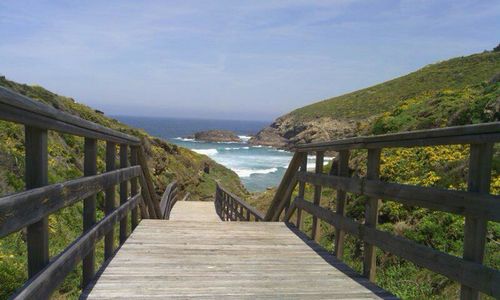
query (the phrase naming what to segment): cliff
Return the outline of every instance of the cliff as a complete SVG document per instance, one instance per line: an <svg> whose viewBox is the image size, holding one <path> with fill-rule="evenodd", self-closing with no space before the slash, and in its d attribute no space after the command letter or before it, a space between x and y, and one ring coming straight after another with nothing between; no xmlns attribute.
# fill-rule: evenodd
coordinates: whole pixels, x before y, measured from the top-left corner
<svg viewBox="0 0 500 300"><path fill-rule="evenodd" d="M421 69L407 75L370 87L315 103L295 110L277 119L269 126L263 129L253 138L249 142L253 144L271 145L279 147L285 147L300 143L317 142L354 136L362 134L370 134L374 125L384 114L396 110L413 99L434 98L443 92L461 93L465 90L489 81L500 72L500 52L491 51L464 57L460 57L429 65ZM430 123L421 128L449 126L456 123L451 120L448 122ZM474 123L473 119L459 121L460 124ZM454 102L453 98L447 101ZM457 103L462 102L458 98Z"/></svg>

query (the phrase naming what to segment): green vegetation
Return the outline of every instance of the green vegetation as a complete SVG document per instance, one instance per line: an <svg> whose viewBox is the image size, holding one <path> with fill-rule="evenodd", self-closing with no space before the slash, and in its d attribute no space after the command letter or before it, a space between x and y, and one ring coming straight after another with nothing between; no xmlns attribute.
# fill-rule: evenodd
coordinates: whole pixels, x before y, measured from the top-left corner
<svg viewBox="0 0 500 300"><path fill-rule="evenodd" d="M317 103L295 110L290 114L302 120L326 116L347 120L370 116L359 130L359 134L368 135L489 122L500 120L500 52L487 52L459 58L428 66L408 75L365 89ZM467 167L469 152L469 146L457 145L413 148L398 148L384 149L382 155L381 180L416 185L465 190L467 186ZM424 245L458 256L462 256L464 218L456 215L402 205L384 198L379 215L379 229L403 236ZM378 250L376 283L404 299L455 299L459 297L460 286L444 277L414 265L395 256ZM500 223L490 222L488 228L485 264L500 270ZM361 273L362 267L363 243L348 235L343 261ZM359 222L364 222L364 197L348 193L347 215ZM367 151L356 150L351 152L350 167L353 176L365 176ZM490 194L500 194L500 147L495 146ZM262 211L266 211L275 191L267 191L248 200ZM331 250L335 234L332 227L322 222L322 246ZM336 192L330 189L323 189L321 206L336 210ZM304 222L304 231L311 234L311 218L307 213ZM311 200L313 196L313 186L306 185L306 199ZM325 172L329 171L330 165L325 167Z"/></svg>
<svg viewBox="0 0 500 300"><path fill-rule="evenodd" d="M377 115L398 107L406 99L420 95L427 92L440 91L444 89L459 89L488 80L500 71L500 52L486 52L465 57L455 58L427 66L417 71L401 77L367 88L312 104L292 111L290 115L300 120L308 120L320 117L329 117L341 119L360 119Z"/></svg>
<svg viewBox="0 0 500 300"><path fill-rule="evenodd" d="M36 100L77 116L120 131L137 136L143 139L150 169L152 173L155 186L160 195L172 180L178 180L181 194L189 192L191 200L212 200L216 180L224 181L224 186L240 196L248 195L235 173L216 163L207 157L150 136L142 130L129 127L69 98L52 93L41 87L18 84L0 76L0 86L6 87ZM0 121L0 176L0 195L16 192L24 189L24 126L8 122ZM83 176L83 138L49 131L49 183L55 183ZM26 250L26 236L24 230L12 234L0 240L0 299L5 299L24 283L27 279ZM82 203L80 202L51 215L49 219L50 256L58 254L82 233ZM60 287L58 292L53 296L56 298L77 298L81 279L81 268L77 267ZM103 173L105 166L104 159L105 143L101 141L98 144L98 170ZM103 195L98 193L98 219L102 218ZM103 245L98 245L97 250L97 259L100 263L103 258ZM204 163L210 164L210 174L203 173Z"/></svg>

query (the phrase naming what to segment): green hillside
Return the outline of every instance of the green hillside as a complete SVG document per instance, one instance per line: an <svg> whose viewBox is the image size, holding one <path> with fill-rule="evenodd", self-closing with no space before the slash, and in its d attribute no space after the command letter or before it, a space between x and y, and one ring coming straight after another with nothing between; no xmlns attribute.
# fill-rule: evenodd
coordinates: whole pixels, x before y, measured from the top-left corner
<svg viewBox="0 0 500 300"><path fill-rule="evenodd" d="M500 71L500 52L486 52L463 57L459 57L429 65L419 70L404 76L367 88L312 104L292 111L290 115L300 120L307 120L318 117L327 117L343 119L359 119L379 114L397 107L406 99L428 92L446 89L460 89L472 84L476 84L487 80Z"/></svg>
<svg viewBox="0 0 500 300"><path fill-rule="evenodd" d="M70 98L55 94L41 87L21 84L0 77L0 85L66 112L79 116L84 119L142 138L144 142L148 163L158 195L163 192L167 184L174 180L178 180L181 194L189 192L191 200L212 200L215 189L215 181L220 180L224 185L235 193L244 196L247 192L235 173L205 156L150 136L141 129L132 128ZM0 196L24 189L24 133L23 126L9 122L0 121ZM48 143L49 155L49 183L55 183L83 176L83 138L49 131ZM5 299L27 280L26 233L22 230L11 234L0 240L0 299ZM49 227L50 255L53 256L59 253L82 233L82 201L61 210L49 216ZM81 277L81 266L72 272L53 297L57 298L77 298ZM98 172L104 172L105 141L98 141ZM98 193L98 219L103 218L103 194ZM103 244L96 246L98 260L103 261ZM203 172L205 163L210 164L210 175Z"/></svg>
<svg viewBox="0 0 500 300"><path fill-rule="evenodd" d="M365 89L310 105L296 110L285 116L297 120L294 127L302 128L315 117L343 118L347 123L362 117L372 116L353 132L357 135L370 135L500 121L500 52L489 52L454 59L428 66L411 74ZM383 181L448 189L467 190L469 147L465 145L383 149L380 176ZM379 214L379 228L415 241L420 244L458 256L463 254L464 218L456 215L403 205L384 199ZM460 287L457 283L388 253L378 250L376 283L403 299L458 299ZM500 223L489 221L484 264L500 270ZM348 235L344 258L345 262L358 271L362 271L363 243ZM348 193L347 215L360 222L364 221L365 197ZM350 171L355 176L362 177L366 175L367 150L352 150L349 165ZM493 160L490 193L496 195L500 194L500 145L496 143ZM262 211L267 210L275 191L271 190L251 197L248 201ZM332 242L335 238L335 231L327 223L322 223L323 236L320 244L327 249L332 249ZM321 206L336 209L336 192L325 187L322 191ZM307 184L305 199L313 199L314 186ZM311 215L305 215L305 231L310 233L312 220ZM319 119L316 126L325 126L325 119ZM329 173L331 165L325 167L324 173ZM284 128L281 133L290 129Z"/></svg>

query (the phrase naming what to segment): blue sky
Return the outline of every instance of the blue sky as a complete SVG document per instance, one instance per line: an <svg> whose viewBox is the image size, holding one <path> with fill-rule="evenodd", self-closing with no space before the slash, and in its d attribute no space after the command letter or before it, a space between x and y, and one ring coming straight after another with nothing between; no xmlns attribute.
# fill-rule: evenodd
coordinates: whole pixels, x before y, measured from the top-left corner
<svg viewBox="0 0 500 300"><path fill-rule="evenodd" d="M111 114L154 116L269 120L304 105L378 83L410 72L425 65L456 56L466 55L494 48L500 41L500 1L451 1L413 0L395 1L321 0L259 1L36 1L0 0L0 74L16 81L40 85Z"/></svg>

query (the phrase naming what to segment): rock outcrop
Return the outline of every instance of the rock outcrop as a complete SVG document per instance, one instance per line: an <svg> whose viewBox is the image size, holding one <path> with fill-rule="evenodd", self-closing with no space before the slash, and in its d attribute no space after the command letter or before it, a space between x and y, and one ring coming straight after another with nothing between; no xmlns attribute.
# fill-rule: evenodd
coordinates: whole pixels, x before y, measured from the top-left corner
<svg viewBox="0 0 500 300"><path fill-rule="evenodd" d="M363 127L364 121L346 120L342 120L325 117L317 118L310 120L299 120L291 115L286 115L279 118L270 125L262 130L249 140L249 143L253 145L260 145L271 146L281 148L289 148L296 144L318 142L328 141L334 139L345 138L355 136Z"/></svg>
<svg viewBox="0 0 500 300"><path fill-rule="evenodd" d="M241 140L234 132L227 130L207 130L209 131L204 131L195 133L194 136L193 136L195 140L207 142L241 142Z"/></svg>

